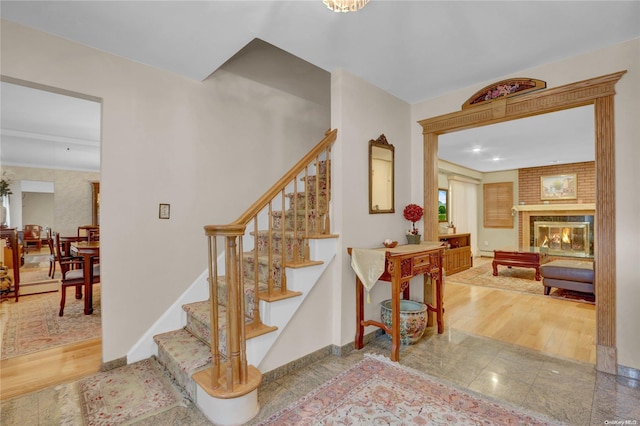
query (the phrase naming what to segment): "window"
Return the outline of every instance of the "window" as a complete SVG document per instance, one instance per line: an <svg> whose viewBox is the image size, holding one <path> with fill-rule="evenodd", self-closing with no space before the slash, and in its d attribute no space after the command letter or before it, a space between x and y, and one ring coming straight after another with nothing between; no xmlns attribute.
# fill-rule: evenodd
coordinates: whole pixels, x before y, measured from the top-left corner
<svg viewBox="0 0 640 426"><path fill-rule="evenodd" d="M501 183L491 183L483 185L484 223L484 228L514 228L514 223L513 216L511 211L513 204L513 182L503 182Z"/></svg>

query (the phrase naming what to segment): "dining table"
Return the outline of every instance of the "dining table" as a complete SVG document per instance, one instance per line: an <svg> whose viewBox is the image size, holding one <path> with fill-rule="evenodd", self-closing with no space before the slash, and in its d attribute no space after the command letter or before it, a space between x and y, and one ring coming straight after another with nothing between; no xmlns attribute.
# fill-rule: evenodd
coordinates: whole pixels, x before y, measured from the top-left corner
<svg viewBox="0 0 640 426"><path fill-rule="evenodd" d="M72 255L82 257L83 261L84 289L85 296L84 305L84 315L90 315L93 313L93 305L92 301L93 291L93 263L95 259L99 258L100 248L100 241L78 241L70 243L70 250Z"/></svg>

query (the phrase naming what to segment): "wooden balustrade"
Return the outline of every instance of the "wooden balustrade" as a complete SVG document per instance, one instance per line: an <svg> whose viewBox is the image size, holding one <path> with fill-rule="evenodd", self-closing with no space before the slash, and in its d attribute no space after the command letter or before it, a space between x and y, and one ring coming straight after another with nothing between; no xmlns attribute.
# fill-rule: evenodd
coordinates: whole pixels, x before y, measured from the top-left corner
<svg viewBox="0 0 640 426"><path fill-rule="evenodd" d="M246 352L246 339L275 330L275 328L262 323L259 308L259 300L272 301L299 295L287 289L285 266L294 267L316 263L309 258L309 239L329 234L330 172L331 147L337 136L337 130L327 131L324 138L291 169L231 224L204 226L205 234L208 238L211 327L211 342L212 368L196 374L192 377L209 395L220 398L240 397L258 387L262 376L255 367L247 365ZM249 275L254 282L253 291L254 299L249 322L245 319L246 300L243 241L254 245L246 254L253 257L253 271ZM224 240L224 284L226 288L226 300L221 300L219 293L220 278L218 268L218 239ZM226 307L226 353L220 351L219 326L220 302ZM268 278L265 287L260 286L260 258L266 258ZM274 229L274 206L281 208L279 229ZM265 245L259 219L267 217ZM287 214L291 214L292 229L287 231ZM291 257L287 258L287 239L291 240ZM299 181L305 182L303 198L298 187ZM302 226L299 226L299 214L303 217ZM310 229L310 217L313 217L313 230ZM287 210L287 192L291 199ZM254 229L247 235L248 225ZM312 166L315 178L309 174ZM279 238L279 253L276 242ZM320 183L324 178L324 189ZM309 182L314 179L311 189ZM280 277L276 281L277 271ZM301 250L300 241L304 244Z"/></svg>

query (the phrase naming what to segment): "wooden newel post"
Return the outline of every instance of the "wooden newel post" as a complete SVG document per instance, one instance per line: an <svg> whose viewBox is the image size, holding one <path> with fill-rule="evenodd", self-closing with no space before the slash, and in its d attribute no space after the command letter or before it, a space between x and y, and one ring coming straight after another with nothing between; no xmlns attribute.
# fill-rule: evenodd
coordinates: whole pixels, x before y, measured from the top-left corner
<svg viewBox="0 0 640 426"><path fill-rule="evenodd" d="M211 327L211 343L212 367L208 375L207 385L207 392L214 392L218 389L228 392L235 392L237 385L246 384L247 380L246 339L244 323L245 314L244 305L242 254L242 237L245 232L245 225L232 224L223 226L209 226L204 228L209 239L209 268ZM219 349L218 303L221 302L218 295L217 246L217 237L223 237L225 245L225 280L227 288L226 312L227 335L226 339L227 353L227 361L224 365L221 361L222 355Z"/></svg>
<svg viewBox="0 0 640 426"><path fill-rule="evenodd" d="M218 274L217 267L217 236L208 236L208 276L210 300L210 334L211 336L210 351L212 355L212 369L210 379L210 385L211 389L216 389L219 387L221 372L221 362L219 350L219 340L218 333L213 331L219 329L218 316L218 296L217 287L218 283L217 278Z"/></svg>

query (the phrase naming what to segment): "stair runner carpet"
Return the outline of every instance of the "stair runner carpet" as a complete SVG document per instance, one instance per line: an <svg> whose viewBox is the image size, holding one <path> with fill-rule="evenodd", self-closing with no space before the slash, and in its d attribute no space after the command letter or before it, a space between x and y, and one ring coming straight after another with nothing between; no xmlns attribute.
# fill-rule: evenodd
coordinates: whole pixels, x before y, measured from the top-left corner
<svg viewBox="0 0 640 426"><path fill-rule="evenodd" d="M298 231L304 231L306 219L308 225L308 232L313 235L317 230L315 203L315 176L309 176L304 180L310 184L310 191L307 198L303 191L296 194L285 194L290 204L286 211L272 211L271 216L272 232L270 236L268 231L260 230L256 233L257 237L258 256L252 251L245 252L242 259L245 282L244 290L245 298L245 319L247 324L253 320L253 308L258 302L255 293L254 278L257 267L260 292L267 290L268 279L272 277L276 288L280 287L282 277L284 273L281 256L283 249L287 260L292 260L296 242L300 259L304 254L304 238L299 234L298 241L293 240L294 225ZM182 307L187 318L185 328L153 336L158 348L157 360L191 400L195 400L196 386L191 375L211 366L210 341L210 309L208 300L187 304ZM220 352L224 358L227 351L226 344L226 311L227 289L224 277L218 277L218 297L221 302L219 306L219 332ZM319 169L323 175L318 182L322 196L326 192L325 162L321 162ZM322 216L327 209L324 195L320 203L319 212ZM272 243L272 263L269 267L268 249L269 239ZM298 204L294 214L293 202ZM282 225L285 233L283 242L282 235Z"/></svg>

